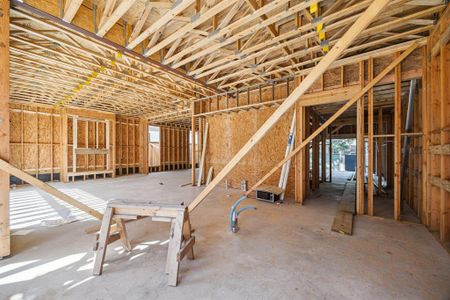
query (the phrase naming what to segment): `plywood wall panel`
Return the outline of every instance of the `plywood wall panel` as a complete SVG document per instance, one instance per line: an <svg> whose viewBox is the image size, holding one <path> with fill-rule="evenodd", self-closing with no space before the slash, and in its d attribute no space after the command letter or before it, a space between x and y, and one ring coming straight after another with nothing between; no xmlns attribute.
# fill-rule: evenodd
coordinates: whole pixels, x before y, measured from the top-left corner
<svg viewBox="0 0 450 300"><path fill-rule="evenodd" d="M240 149L273 112L275 108L256 110L225 115L215 116L207 118L209 125L209 131L207 147L207 170L212 166L216 175ZM248 181L249 186L253 185L259 179L264 175L277 163L284 158L284 154L287 143L288 135L292 117L292 109L270 131L251 151L231 173L227 176L228 184L234 188L240 188L240 183L243 179ZM291 197L294 195L293 165L292 163L289 177L286 196ZM280 169L272 177L268 179L267 184L277 185L280 174Z"/></svg>

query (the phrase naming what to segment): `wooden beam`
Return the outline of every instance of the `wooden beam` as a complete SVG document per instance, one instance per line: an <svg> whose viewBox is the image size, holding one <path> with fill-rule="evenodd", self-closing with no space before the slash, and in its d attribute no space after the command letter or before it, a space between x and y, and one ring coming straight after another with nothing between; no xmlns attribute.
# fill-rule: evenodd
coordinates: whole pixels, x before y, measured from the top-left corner
<svg viewBox="0 0 450 300"><path fill-rule="evenodd" d="M450 144L443 144L441 145L434 145L429 147L430 153L434 155L450 155Z"/></svg>
<svg viewBox="0 0 450 300"><path fill-rule="evenodd" d="M149 56L157 52L167 46L171 43L176 41L181 38L184 38L186 34L187 34L195 28L206 22L208 20L237 2L239 0L233 0L229 1L221 1L211 8L204 12L198 15L198 17L193 20L177 30L169 36L160 42L156 44L148 46L145 52L144 56ZM172 55L168 55L169 58Z"/></svg>
<svg viewBox="0 0 450 300"><path fill-rule="evenodd" d="M395 66L401 62L419 46L415 43L407 49L381 72L376 76L372 82L370 82L345 104L334 114L326 121L315 131L310 135L287 156L258 181L254 186L250 188L246 195L248 195L253 191L266 180L278 169L288 160L290 159L304 147L309 144L312 140L331 124L341 115L349 108L357 102L368 90L381 81L383 77L393 70Z"/></svg>
<svg viewBox="0 0 450 300"><path fill-rule="evenodd" d="M422 67L423 71L422 84L422 90L421 97L419 97L422 117L421 124L422 122L422 130L424 134L422 140L422 177L421 175L422 183L421 187L422 189L422 198L421 213L420 217L423 224L428 227L430 226L430 221L429 206L430 200L428 196L428 192L430 187L428 180L430 156L429 151L430 142L429 133L429 110L430 112L428 97L429 99L429 77L428 50L428 46L426 45L421 48L422 60Z"/></svg>
<svg viewBox="0 0 450 300"><path fill-rule="evenodd" d="M192 186L195 186L195 182L196 164L196 143L195 139L196 135L196 128L195 107L195 102L192 102L191 107L192 112L191 121L191 182Z"/></svg>
<svg viewBox="0 0 450 300"><path fill-rule="evenodd" d="M134 24L133 30L129 38L129 40L134 40L140 33L153 7L151 4L150 6L150 2L147 2L143 11L135 25Z"/></svg>
<svg viewBox="0 0 450 300"><path fill-rule="evenodd" d="M83 2L83 0L67 0L65 4L64 11L63 20L69 23L71 23L76 14L80 7Z"/></svg>
<svg viewBox="0 0 450 300"><path fill-rule="evenodd" d="M450 27L447 27L447 28L445 31L441 36L439 40L434 46L431 53L433 57L439 54L440 50L447 45L447 44L450 40Z"/></svg>
<svg viewBox="0 0 450 300"><path fill-rule="evenodd" d="M356 166L356 213L360 215L364 214L365 210L364 203L365 205L364 172L365 168L364 167L364 159L365 153L364 149L365 144L364 131L364 100L365 102L364 95L357 102L357 113L356 146L357 159ZM362 90L365 84L364 73L365 75L364 61L359 62L359 79Z"/></svg>
<svg viewBox="0 0 450 300"><path fill-rule="evenodd" d="M395 85L394 97L395 101L394 116L394 220L400 220L401 192L401 131L401 66L397 65L395 69L395 80L394 87Z"/></svg>
<svg viewBox="0 0 450 300"><path fill-rule="evenodd" d="M101 37L103 37L112 27L129 9L135 2L137 0L122 0L122 1L112 13L111 15L107 16L105 20L100 25L98 30L96 34Z"/></svg>
<svg viewBox="0 0 450 300"><path fill-rule="evenodd" d="M373 216L373 194L374 190L373 189L374 185L373 184L374 162L374 120L373 116L374 94L372 87L368 92L368 153L368 179L367 183L368 199L368 215ZM369 82L373 80L373 66L374 68L373 58L368 59L368 80Z"/></svg>
<svg viewBox="0 0 450 300"><path fill-rule="evenodd" d="M332 132L331 127L329 127L329 181L331 184L332 180L332 134L333 136Z"/></svg>
<svg viewBox="0 0 450 300"><path fill-rule="evenodd" d="M191 5L195 3L195 0L184 0L175 3L172 9L169 10L149 27L140 34L134 39L129 42L127 49L134 49L137 45L168 23L175 17Z"/></svg>
<svg viewBox="0 0 450 300"><path fill-rule="evenodd" d="M303 204L306 193L305 194L306 178L307 174L304 167L305 163L305 151L303 150L295 156L295 202ZM303 141L305 137L306 121L306 108L297 104L296 107L296 130L295 143L299 144Z"/></svg>
<svg viewBox="0 0 450 300"><path fill-rule="evenodd" d="M216 176L213 180L193 201L189 206L189 212L196 208L206 197L233 169L267 133L275 124L298 100L310 87L342 53L350 45L360 32L366 28L370 23L382 10L388 4L389 0L375 0L368 8L355 22L344 35L319 63L305 78L300 84L256 132L242 148L237 153L229 162Z"/></svg>
<svg viewBox="0 0 450 300"><path fill-rule="evenodd" d="M0 4L0 159L9 160L10 156L10 144L9 97L10 93L9 80L9 20L10 5L9 0L2 0ZM0 171L0 258L5 257L10 255L10 236L9 213L9 185L10 181L8 172Z"/></svg>
<svg viewBox="0 0 450 300"><path fill-rule="evenodd" d="M266 28L274 39L275 38L279 36L279 33L274 24L270 24L266 26ZM246 0L244 1L248 4L251 9L252 13L259 9L259 6L255 0ZM285 53L287 55L292 55L293 52L286 46L283 46L282 49ZM268 18L265 14L261 14L263 15L259 16L260 20L265 22ZM299 62L294 58L290 58L291 62L295 64Z"/></svg>

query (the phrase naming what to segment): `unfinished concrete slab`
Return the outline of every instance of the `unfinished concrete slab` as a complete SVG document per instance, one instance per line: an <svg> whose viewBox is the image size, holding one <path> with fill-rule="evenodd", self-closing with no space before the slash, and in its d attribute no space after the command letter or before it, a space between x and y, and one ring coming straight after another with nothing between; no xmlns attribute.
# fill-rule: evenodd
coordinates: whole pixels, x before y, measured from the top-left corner
<svg viewBox="0 0 450 300"><path fill-rule="evenodd" d="M169 225L144 219L129 223L128 229L133 251L126 253L119 242L109 245L103 276L92 276L93 256L93 235L87 235L83 230L97 222L90 219L51 228L32 225L33 232L22 236L13 236L13 257L0 261L0 297L19 299L124 299L225 299L318 298L365 299L369 298L396 299L448 299L450 295L450 256L423 225L365 216L356 216L353 237L330 231L344 185L336 183L326 184L301 206L290 201L277 205L249 199L247 203L257 206L257 211L244 212L239 220L241 229L236 235L229 231L228 214L231 206L237 198L239 191L219 188L190 217L196 235L195 260L183 260L181 267L180 283L176 288L168 287L164 271L167 248ZM187 171L180 171L95 181L58 184L60 189L78 189L80 193L94 195L103 201L111 197L141 198L145 189L148 199L184 200L188 203L203 189L189 186L180 187L188 175ZM12 198L23 190L34 191L29 186L12 191Z"/></svg>

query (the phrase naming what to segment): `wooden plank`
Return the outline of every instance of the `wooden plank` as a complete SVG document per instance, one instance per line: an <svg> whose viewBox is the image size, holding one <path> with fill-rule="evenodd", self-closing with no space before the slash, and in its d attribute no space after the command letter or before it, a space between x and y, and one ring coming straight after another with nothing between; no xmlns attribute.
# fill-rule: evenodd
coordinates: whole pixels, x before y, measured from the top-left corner
<svg viewBox="0 0 450 300"><path fill-rule="evenodd" d="M168 285L172 286L176 286L178 282L178 275L180 262L176 259L181 248L182 237L184 222L184 212L178 212L177 217L172 220L172 222L170 234L169 247L167 259L166 270L168 274Z"/></svg>
<svg viewBox="0 0 450 300"><path fill-rule="evenodd" d="M364 147L365 143L364 134L364 94L357 102L357 122L356 145L357 158L356 169L356 203L357 209L356 207L357 214L362 215L365 211L365 206L364 171L364 158L365 154ZM365 82L364 76L365 72L364 61L359 62L359 79L362 90L364 88Z"/></svg>
<svg viewBox="0 0 450 300"><path fill-rule="evenodd" d="M197 196L189 206L189 211L191 211L204 200L209 193L219 184L248 153L267 133L275 124L298 100L310 87L327 69L342 53L348 47L361 31L365 29L370 23L382 10L388 4L389 0L375 0L359 18L355 22L330 51L324 57L319 63L305 78L300 84L256 132L242 148L237 153L206 188ZM292 154L297 152L292 152Z"/></svg>
<svg viewBox="0 0 450 300"><path fill-rule="evenodd" d="M122 0L115 10L114 10L112 14L106 17L104 21L100 23L99 28L96 34L101 37L103 37L112 27L130 8L135 2L137 0Z"/></svg>
<svg viewBox="0 0 450 300"><path fill-rule="evenodd" d="M206 121L206 123L203 136L202 149L202 153L200 161L198 178L197 181L197 186L201 186L203 182L204 170L205 164L206 150L208 135L208 124Z"/></svg>
<svg viewBox="0 0 450 300"><path fill-rule="evenodd" d="M305 155L306 155L304 150L295 156L295 201L298 203L303 204L306 193L305 191L306 185L306 180L305 161L306 163ZM296 103L296 124L298 124L296 127L296 134L295 143L299 144L303 141L305 137L306 121L306 108L301 106Z"/></svg>
<svg viewBox="0 0 450 300"><path fill-rule="evenodd" d="M100 236L98 242L98 246L94 262L93 273L95 275L100 275L102 274L104 258L105 258L106 250L108 243L109 235L111 227L111 223L113 212L113 208L107 207L105 211L105 215L102 221Z"/></svg>
<svg viewBox="0 0 450 300"><path fill-rule="evenodd" d="M444 144L442 145L434 145L429 147L430 153L434 155L450 155L450 144Z"/></svg>
<svg viewBox="0 0 450 300"><path fill-rule="evenodd" d="M105 155L109 153L109 150L105 148L105 149L98 148L100 149L92 148L76 148L75 150L75 154L80 155L89 155L98 154Z"/></svg>
<svg viewBox="0 0 450 300"><path fill-rule="evenodd" d="M193 247L195 243L195 238L196 237L192 236L185 242L183 246L180 250L177 255L177 261L180 262L187 254L191 252Z"/></svg>
<svg viewBox="0 0 450 300"><path fill-rule="evenodd" d="M373 118L374 110L373 108L374 104L374 98L373 87L368 92L368 145L368 173L367 190L368 196L367 201L368 205L367 209L368 215L373 216L373 198L374 186L373 182L374 164L374 116ZM373 58L368 59L368 80L369 82L373 80Z"/></svg>
<svg viewBox="0 0 450 300"><path fill-rule="evenodd" d="M83 0L67 0L65 4L64 11L63 20L69 23L71 23L76 14L80 7L83 2Z"/></svg>
<svg viewBox="0 0 450 300"><path fill-rule="evenodd" d="M0 158L6 160L10 160L10 148L9 144L10 140L10 126L9 97L10 93L9 78L9 9L10 4L9 0L2 0L0 4ZM8 172L0 171L0 257L5 257L10 255L10 236L9 213L9 185L10 177Z"/></svg>
<svg viewBox="0 0 450 300"><path fill-rule="evenodd" d="M333 222L332 229L333 231L348 235L352 235L353 223L353 214L348 212L342 211L338 211L335 218Z"/></svg>
<svg viewBox="0 0 450 300"><path fill-rule="evenodd" d="M395 66L405 59L409 54L417 48L419 44L415 43L410 47L404 51L400 57L398 57L381 72L375 77L373 81L369 83L359 92L326 121L315 131L311 134L286 157L281 161L265 175L247 192L247 195L251 193L257 187L263 183L268 178L289 159L292 157L308 144L319 134L327 127L333 123L337 118L349 108L371 88L375 85L385 76L391 71L393 70Z"/></svg>
<svg viewBox="0 0 450 300"><path fill-rule="evenodd" d="M401 66L397 65L395 68L394 99L395 104L394 115L394 220L400 220L401 184L401 123Z"/></svg>
<svg viewBox="0 0 450 300"><path fill-rule="evenodd" d="M443 34L441 36L438 42L434 45L432 49L431 54L433 57L438 55L442 48L446 48L445 47L450 40L450 27L447 27L447 28Z"/></svg>
<svg viewBox="0 0 450 300"><path fill-rule="evenodd" d="M17 168L0 158L0 169L27 182L32 185L69 204L83 211L96 218L101 220L104 216L102 214L86 205L73 198L51 186L41 181Z"/></svg>
<svg viewBox="0 0 450 300"><path fill-rule="evenodd" d="M129 40L134 40L140 33L145 23L146 22L153 7L154 6L150 5L150 2L146 2L145 7L143 11L135 25L133 26L133 30L129 38Z"/></svg>
<svg viewBox="0 0 450 300"><path fill-rule="evenodd" d="M195 0L182 0L174 4L173 8L169 10L150 26L140 34L134 39L129 42L127 49L133 49L140 43L150 36L153 32L154 33L159 29L171 21L176 16L184 10L195 2Z"/></svg>

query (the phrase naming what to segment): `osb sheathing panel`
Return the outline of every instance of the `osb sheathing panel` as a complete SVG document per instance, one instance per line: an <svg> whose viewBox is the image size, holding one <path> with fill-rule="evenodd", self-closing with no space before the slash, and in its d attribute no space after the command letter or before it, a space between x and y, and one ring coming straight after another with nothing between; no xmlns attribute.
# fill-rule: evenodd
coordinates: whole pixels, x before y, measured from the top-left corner
<svg viewBox="0 0 450 300"><path fill-rule="evenodd" d="M14 104L10 104L10 144L11 154L10 163L15 166L31 173L51 173L58 169L60 161L59 157L60 153L60 149L59 145L60 139L60 119L57 111L50 108L37 106Z"/></svg>
<svg viewBox="0 0 450 300"><path fill-rule="evenodd" d="M10 111L10 142L15 143L20 143L21 141L21 132L22 128L21 119L22 114L19 112Z"/></svg>
<svg viewBox="0 0 450 300"><path fill-rule="evenodd" d="M24 138L24 142L27 143L36 143L37 141L37 133L36 129L37 123L37 115L35 114L28 113L24 113L23 119L24 127L24 133L23 131Z"/></svg>
<svg viewBox="0 0 450 300"><path fill-rule="evenodd" d="M274 112L275 108L256 110L206 118L209 125L206 159L207 171L211 165L216 175L242 147L256 131L267 119ZM229 185L235 188L239 188L241 180L247 180L250 187L271 169L277 163L284 158L293 111L292 110L285 115L255 147L250 152L227 177ZM286 195L290 197L294 196L294 165L292 162L288 181ZM281 170L279 170L265 182L266 184L277 185Z"/></svg>

